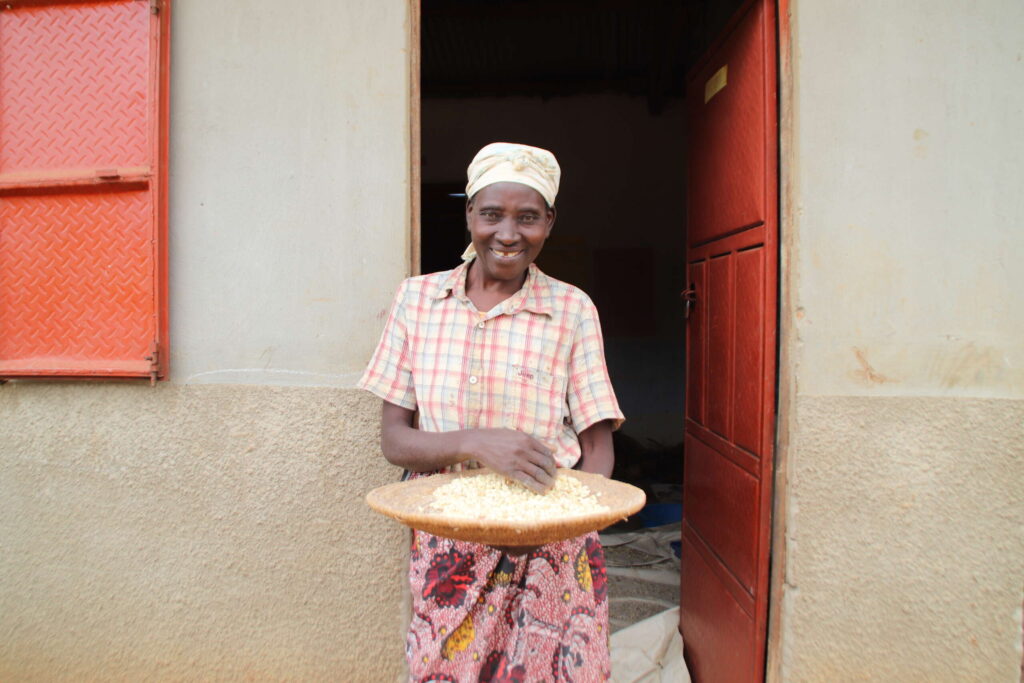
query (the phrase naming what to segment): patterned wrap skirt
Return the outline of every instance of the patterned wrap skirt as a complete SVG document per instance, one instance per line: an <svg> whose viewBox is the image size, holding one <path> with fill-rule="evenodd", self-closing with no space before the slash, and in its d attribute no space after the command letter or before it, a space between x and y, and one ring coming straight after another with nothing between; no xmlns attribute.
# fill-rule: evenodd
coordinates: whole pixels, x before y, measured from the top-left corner
<svg viewBox="0 0 1024 683"><path fill-rule="evenodd" d="M411 682L443 681L456 683L549 681L586 683L610 679L607 580L604 554L596 533L546 545L524 556L510 556L491 547L433 536L424 532L413 531L409 577L412 594L413 612L406 647Z"/></svg>

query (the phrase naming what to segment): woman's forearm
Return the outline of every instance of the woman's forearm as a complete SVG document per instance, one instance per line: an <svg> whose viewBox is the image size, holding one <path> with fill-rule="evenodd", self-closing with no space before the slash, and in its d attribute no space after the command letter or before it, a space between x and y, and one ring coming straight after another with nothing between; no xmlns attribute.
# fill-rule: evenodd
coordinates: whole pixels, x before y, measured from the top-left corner
<svg viewBox="0 0 1024 683"><path fill-rule="evenodd" d="M424 432L413 427L414 411L384 401L382 411L382 450L385 457L390 463L408 470L419 472L436 470L464 461L468 457L462 450L462 432Z"/></svg>
<svg viewBox="0 0 1024 683"><path fill-rule="evenodd" d="M614 463L614 454L611 421L605 420L593 425L579 434L579 439L582 451L580 469L584 471L599 474L611 479Z"/></svg>

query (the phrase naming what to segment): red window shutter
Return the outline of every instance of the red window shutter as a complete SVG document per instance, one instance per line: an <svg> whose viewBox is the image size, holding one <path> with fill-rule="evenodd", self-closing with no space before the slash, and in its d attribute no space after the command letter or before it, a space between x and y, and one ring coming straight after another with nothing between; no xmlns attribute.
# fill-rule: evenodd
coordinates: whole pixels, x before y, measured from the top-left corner
<svg viewBox="0 0 1024 683"><path fill-rule="evenodd" d="M167 173L169 0L104 0L98 1L8 0L0 4L0 377L163 377L167 368Z"/></svg>

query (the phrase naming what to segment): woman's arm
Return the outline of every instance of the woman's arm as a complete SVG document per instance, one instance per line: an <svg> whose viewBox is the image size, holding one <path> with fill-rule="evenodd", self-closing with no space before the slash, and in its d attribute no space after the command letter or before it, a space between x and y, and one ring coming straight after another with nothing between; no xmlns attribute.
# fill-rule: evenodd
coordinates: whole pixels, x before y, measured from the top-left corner
<svg viewBox="0 0 1024 683"><path fill-rule="evenodd" d="M582 471L600 474L611 479L614 463L614 456L611 420L603 420L586 429L578 435L582 452L580 467Z"/></svg>
<svg viewBox="0 0 1024 683"><path fill-rule="evenodd" d="M472 458L485 466L536 491L545 491L553 486L556 467L552 452L540 442L527 434L512 429L473 429L444 432L425 432L413 427L414 411L383 401L382 414L382 450L389 463L416 472L437 470Z"/></svg>

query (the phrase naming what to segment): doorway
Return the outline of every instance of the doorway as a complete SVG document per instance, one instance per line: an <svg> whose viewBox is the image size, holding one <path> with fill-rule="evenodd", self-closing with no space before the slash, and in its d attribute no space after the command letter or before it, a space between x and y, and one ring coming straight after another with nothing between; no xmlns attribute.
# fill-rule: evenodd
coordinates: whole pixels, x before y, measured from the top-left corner
<svg viewBox="0 0 1024 683"><path fill-rule="evenodd" d="M680 292L689 287L687 216L688 102L686 96L687 76L748 0L693 0L689 2L609 0L495 0L484 3L468 0L423 0L421 11L421 186L420 259L422 273L454 268L468 239L464 222L465 166L481 146L493 141L519 142L550 149L563 168L556 225L537 263L549 275L576 285L592 296L601 316L609 371L627 421L615 437L616 477L643 487L650 501L661 504L656 522L672 521L673 510L681 511L683 494L687 323ZM634 518L628 523L635 528L648 521Z"/></svg>
<svg viewBox="0 0 1024 683"><path fill-rule="evenodd" d="M621 526L629 530L678 521L682 509L684 340L685 328L678 292L685 286L685 201L685 78L687 54L672 47L685 44L685 8L677 2L573 2L424 0L422 7L421 261L423 273L455 267L468 238L464 222L465 166L480 147L491 141L520 142L552 150L562 167L562 182L557 200L558 220L536 264L547 274L580 287L593 299L600 313L609 370L626 422L615 435L616 478L643 487L653 505ZM611 625L614 630L679 604L679 570L668 541L679 538L678 530L662 540L657 557L625 546L608 549L608 564L650 563L675 573L643 584L611 576Z"/></svg>

